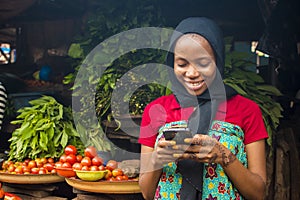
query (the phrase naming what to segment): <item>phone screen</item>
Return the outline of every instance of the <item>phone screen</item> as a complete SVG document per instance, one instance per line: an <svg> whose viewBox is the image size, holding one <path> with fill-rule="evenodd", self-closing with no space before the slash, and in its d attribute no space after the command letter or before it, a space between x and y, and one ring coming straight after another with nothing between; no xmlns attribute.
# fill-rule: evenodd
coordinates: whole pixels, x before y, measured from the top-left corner
<svg viewBox="0 0 300 200"><path fill-rule="evenodd" d="M174 140L178 143L184 143L184 139L187 138L191 138L193 137L192 134L188 128L168 128L170 129L165 129L163 132L164 136L166 140Z"/></svg>

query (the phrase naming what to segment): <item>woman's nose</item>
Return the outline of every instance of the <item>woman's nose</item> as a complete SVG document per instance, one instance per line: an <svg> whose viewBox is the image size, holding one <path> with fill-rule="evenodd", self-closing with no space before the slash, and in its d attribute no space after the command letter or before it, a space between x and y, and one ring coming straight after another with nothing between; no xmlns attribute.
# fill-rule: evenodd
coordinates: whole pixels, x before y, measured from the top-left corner
<svg viewBox="0 0 300 200"><path fill-rule="evenodd" d="M200 73L195 66L191 65L189 65L188 69L187 67L186 76L188 76L193 77L201 75L200 74Z"/></svg>

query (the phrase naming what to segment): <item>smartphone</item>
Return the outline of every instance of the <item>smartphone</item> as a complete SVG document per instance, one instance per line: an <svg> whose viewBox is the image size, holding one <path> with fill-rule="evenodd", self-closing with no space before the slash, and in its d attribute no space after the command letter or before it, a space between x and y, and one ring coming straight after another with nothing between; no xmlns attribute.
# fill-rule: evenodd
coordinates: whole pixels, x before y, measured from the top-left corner
<svg viewBox="0 0 300 200"><path fill-rule="evenodd" d="M165 129L163 132L163 134L166 140L174 140L177 142L175 143L181 144L179 143L183 144L185 138L191 138L193 137L191 132L190 132L189 128L168 128L170 129Z"/></svg>

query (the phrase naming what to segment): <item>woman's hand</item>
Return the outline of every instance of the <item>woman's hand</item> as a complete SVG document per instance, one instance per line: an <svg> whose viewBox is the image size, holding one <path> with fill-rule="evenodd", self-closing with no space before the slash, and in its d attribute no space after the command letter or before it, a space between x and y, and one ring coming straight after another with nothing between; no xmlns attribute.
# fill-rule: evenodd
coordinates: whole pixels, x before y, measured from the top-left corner
<svg viewBox="0 0 300 200"><path fill-rule="evenodd" d="M156 168L161 168L166 164L172 162L173 162L178 158L176 158L172 155L177 154L183 154L185 150L181 149L174 149L173 146L176 145L176 142L163 139L162 138L159 142L158 140L157 146L154 150L152 156L152 162L155 167L156 165Z"/></svg>
<svg viewBox="0 0 300 200"><path fill-rule="evenodd" d="M207 135L198 134L191 138L187 138L183 141L188 144L176 145L172 146L173 149L178 150L183 150L184 152L183 154L177 153L173 154L174 158L183 159L192 159L199 162L208 163L216 163L220 164L224 167L226 167L236 159L236 157L231 153L232 152L215 139Z"/></svg>

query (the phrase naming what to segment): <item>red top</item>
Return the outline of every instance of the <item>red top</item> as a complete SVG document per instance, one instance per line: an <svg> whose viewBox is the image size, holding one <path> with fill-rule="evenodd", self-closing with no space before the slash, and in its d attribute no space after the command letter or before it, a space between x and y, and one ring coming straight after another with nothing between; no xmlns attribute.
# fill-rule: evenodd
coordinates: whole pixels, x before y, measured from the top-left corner
<svg viewBox="0 0 300 200"><path fill-rule="evenodd" d="M238 125L244 132L245 139L244 140L244 144L248 144L262 139L269 138L267 133L259 106L255 102L240 95L237 95L232 98L225 103L220 104L218 111L216 115L215 119L231 123L231 124ZM176 99L174 95L163 96L153 101L147 105L144 111L142 120L141 124L140 133L139 143L146 146L153 147L155 143L159 128L165 124L170 122L183 120L187 120L193 111L193 107L185 108L181 108ZM226 117L224 114L225 106L227 106L227 112ZM201 107L200 110L201 113Z"/></svg>

